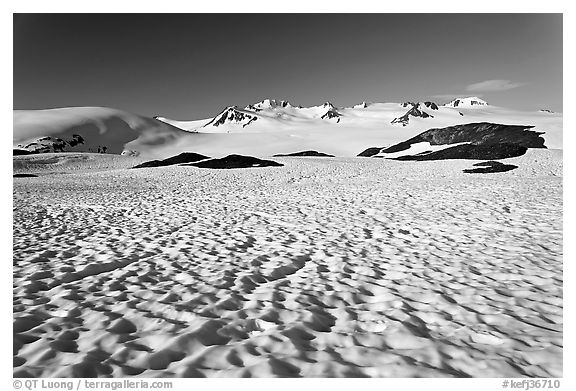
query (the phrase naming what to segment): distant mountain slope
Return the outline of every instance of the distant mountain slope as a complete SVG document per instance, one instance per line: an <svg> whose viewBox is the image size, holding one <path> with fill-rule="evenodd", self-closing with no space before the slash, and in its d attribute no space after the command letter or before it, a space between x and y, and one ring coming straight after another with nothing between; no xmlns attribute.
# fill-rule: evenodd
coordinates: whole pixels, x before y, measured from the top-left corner
<svg viewBox="0 0 576 391"><path fill-rule="evenodd" d="M271 108L280 108L293 107L289 102L284 100L269 99L265 99L261 101L254 104L248 105L244 110L259 111Z"/></svg>
<svg viewBox="0 0 576 391"><path fill-rule="evenodd" d="M235 106L231 106L226 108L219 114L210 121L202 127L207 127L211 126L216 127L228 124L241 125L242 127L246 127L258 119L258 116L249 112L249 111L239 109Z"/></svg>
<svg viewBox="0 0 576 391"><path fill-rule="evenodd" d="M160 121L115 109L100 107L75 107L43 110L14 110L13 144L15 148L32 152L97 152L119 154L123 153L136 154L154 152L150 150L170 144L188 134L180 129Z"/></svg>
<svg viewBox="0 0 576 391"><path fill-rule="evenodd" d="M413 103L409 102L402 105L405 106L412 106L403 116L393 119L390 123L394 124L398 123L404 126L408 126L411 117L427 118L434 117L421 109L421 103ZM438 110L438 106L434 103L430 102L425 102L422 106L429 107L434 110Z"/></svg>
<svg viewBox="0 0 576 391"><path fill-rule="evenodd" d="M444 107L465 108L487 106L488 104L487 102L477 97L467 97L465 98L457 98L443 105Z"/></svg>
<svg viewBox="0 0 576 391"><path fill-rule="evenodd" d="M28 153L32 150L45 151L99 151L139 155L149 160L166 158L187 151L193 151L208 156L223 156L227 154L238 154L263 157L294 151L314 150L337 156L356 156L359 152L371 147L386 148L412 138L429 129L484 122L499 124L525 124L541 134L547 148L562 149L562 114L537 111L519 111L490 105L446 107L433 102L379 103L361 104L354 107L340 107L330 102L305 108L283 100L265 99L252 105L254 109L229 106L212 118L181 121L161 117L149 118L113 109L101 108L77 108L14 111L13 145L16 153ZM406 115L406 124L391 122ZM437 150L437 146L418 151ZM426 115L410 115L415 114L423 111Z"/></svg>

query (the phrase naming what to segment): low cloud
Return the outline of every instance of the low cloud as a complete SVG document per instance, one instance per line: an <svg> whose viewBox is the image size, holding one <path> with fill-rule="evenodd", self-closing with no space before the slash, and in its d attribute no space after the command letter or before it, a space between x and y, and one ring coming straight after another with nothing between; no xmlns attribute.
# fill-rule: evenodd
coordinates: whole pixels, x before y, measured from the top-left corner
<svg viewBox="0 0 576 391"><path fill-rule="evenodd" d="M513 89L525 85L525 83L515 83L509 80L488 80L476 83L467 86L465 91L474 92L485 92L504 91Z"/></svg>

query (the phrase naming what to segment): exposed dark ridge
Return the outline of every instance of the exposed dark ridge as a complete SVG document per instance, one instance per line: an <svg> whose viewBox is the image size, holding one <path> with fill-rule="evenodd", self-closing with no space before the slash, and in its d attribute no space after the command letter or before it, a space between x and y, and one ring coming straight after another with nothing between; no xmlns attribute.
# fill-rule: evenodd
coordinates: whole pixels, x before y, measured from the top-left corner
<svg viewBox="0 0 576 391"><path fill-rule="evenodd" d="M407 115L411 115L411 116L424 118L433 117L433 116L419 109L419 105L417 103L417 105L411 108L406 114Z"/></svg>
<svg viewBox="0 0 576 391"><path fill-rule="evenodd" d="M503 164L503 163L497 161L491 160L489 161L476 163L472 165L475 166L481 166L479 167L486 166L490 166L494 165Z"/></svg>
<svg viewBox="0 0 576 391"><path fill-rule="evenodd" d="M185 163L191 163L210 158L209 156L205 156L200 154L188 152L185 152L178 155L162 160L154 160L142 163L133 167L134 168L142 168L157 167L166 166Z"/></svg>
<svg viewBox="0 0 576 391"><path fill-rule="evenodd" d="M393 160L402 160L423 161L436 160L459 159L472 159L476 160L493 159L502 159L520 156L526 153L527 147L516 144L506 143L499 143L497 144L479 144L481 145L469 144L459 145L430 153L398 157Z"/></svg>
<svg viewBox="0 0 576 391"><path fill-rule="evenodd" d="M433 102L429 101L425 101L424 104L424 106L433 110L437 110L439 109L437 104Z"/></svg>
<svg viewBox="0 0 576 391"><path fill-rule="evenodd" d="M208 159L211 157L200 154L191 152L185 152L180 154L163 160L164 163L172 165L174 164L178 164L195 162L206 159Z"/></svg>
<svg viewBox="0 0 576 391"><path fill-rule="evenodd" d="M248 119L250 123L257 120L257 116L253 115L239 111L236 106L232 106L225 109L204 126L205 127L211 125L217 127L224 124L228 121L240 122L244 120L244 119Z"/></svg>
<svg viewBox="0 0 576 391"><path fill-rule="evenodd" d="M13 149L13 156L26 155L35 154L38 153L34 151L30 151L25 149Z"/></svg>
<svg viewBox="0 0 576 391"><path fill-rule="evenodd" d="M233 154L219 159L212 159L190 164L184 164L187 166L193 166L201 168L222 169L244 168L265 167L272 167L283 166L283 164L275 162L275 161L259 159L254 157Z"/></svg>
<svg viewBox="0 0 576 391"><path fill-rule="evenodd" d="M341 116L340 112L339 114L335 109L329 109L325 114L321 116L321 119L324 119L329 118L327 119L337 118Z"/></svg>
<svg viewBox="0 0 576 391"><path fill-rule="evenodd" d="M84 144L84 138L80 135L76 134L72 134L72 139L68 141L68 144L72 147L73 147L79 144Z"/></svg>
<svg viewBox="0 0 576 391"><path fill-rule="evenodd" d="M359 154L356 156L361 157L371 157L379 153L385 147L370 147L363 151Z"/></svg>
<svg viewBox="0 0 576 391"><path fill-rule="evenodd" d="M464 169L463 172L466 173L491 173L504 172L512 170L518 168L518 166L509 164L505 164L500 162L494 161L483 162L474 164L473 166L479 166L482 168L468 169Z"/></svg>
<svg viewBox="0 0 576 391"><path fill-rule="evenodd" d="M428 142L432 145L444 145L465 142L469 142L473 144L496 144L500 143L517 144L529 148L546 148L544 145L544 139L540 136L543 132L528 131L534 126L520 125L507 125L482 122L452 126L443 128L436 128L430 129L410 139L385 149L383 152L388 153L398 152L409 149L412 144L423 142Z"/></svg>
<svg viewBox="0 0 576 391"><path fill-rule="evenodd" d="M18 173L13 175L14 178L29 177L38 177L38 175L26 173Z"/></svg>
<svg viewBox="0 0 576 391"><path fill-rule="evenodd" d="M156 167L165 166L163 165L161 160L151 160L153 161L148 161L132 167L133 169L140 168L145 168Z"/></svg>
<svg viewBox="0 0 576 391"><path fill-rule="evenodd" d="M308 150L310 151L304 151L287 154L276 154L272 156L275 157L304 157L308 156L315 157L334 157L334 155L331 155L324 153L312 150Z"/></svg>
<svg viewBox="0 0 576 391"><path fill-rule="evenodd" d="M250 119L247 123L243 125L243 128L247 126L258 119L256 118L258 117L254 117Z"/></svg>
<svg viewBox="0 0 576 391"><path fill-rule="evenodd" d="M412 104L412 108L407 111L403 116L396 118L394 118L391 122L392 124L396 123L400 123L404 126L408 125L409 120L409 116L424 118L432 117L433 119L433 116L429 114L424 111L419 109L419 103L412 103L408 102L403 104L403 105L408 104Z"/></svg>
<svg viewBox="0 0 576 391"><path fill-rule="evenodd" d="M456 99L454 100L447 105L453 104L452 105L452 107L458 107L460 103L464 103L467 102L463 99ZM479 100L470 100L469 102L471 106L476 106L474 105L482 106L486 105L486 103Z"/></svg>
<svg viewBox="0 0 576 391"><path fill-rule="evenodd" d="M25 145L18 144L18 148L13 149L13 155L23 155L39 153L61 152L65 152L67 146L74 147L80 144L84 144L84 138L77 134L72 134L72 139L66 140L53 136L43 136L38 138L34 141ZM98 146L98 153L102 151L101 146ZM108 149L105 145L103 153Z"/></svg>

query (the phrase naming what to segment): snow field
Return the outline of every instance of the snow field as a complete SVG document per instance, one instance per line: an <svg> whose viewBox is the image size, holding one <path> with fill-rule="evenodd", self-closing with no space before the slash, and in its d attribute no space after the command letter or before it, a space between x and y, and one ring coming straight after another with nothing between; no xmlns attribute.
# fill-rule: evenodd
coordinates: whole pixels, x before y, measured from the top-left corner
<svg viewBox="0 0 576 391"><path fill-rule="evenodd" d="M93 159L46 163L43 171L22 156L14 161L20 171L39 172L39 178L14 178L14 376L141 376L145 377L198 376L403 376L562 377L562 152L552 150L529 150L526 155L504 161L520 167L508 173L464 175L475 161L404 162L362 158L273 158L285 167L231 170L215 170L180 167L125 170L135 162L94 154Z"/></svg>

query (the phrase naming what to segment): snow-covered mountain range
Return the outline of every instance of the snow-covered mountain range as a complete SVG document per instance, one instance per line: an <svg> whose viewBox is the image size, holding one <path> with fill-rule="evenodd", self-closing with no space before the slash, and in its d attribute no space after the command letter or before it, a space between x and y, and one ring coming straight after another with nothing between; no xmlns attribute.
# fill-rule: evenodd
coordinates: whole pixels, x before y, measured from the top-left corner
<svg viewBox="0 0 576 391"><path fill-rule="evenodd" d="M160 116L149 118L109 108L87 107L40 110L15 110L13 140L15 153L77 151L135 154L153 158L164 158L188 151L214 156L237 153L265 156L290 153L306 150L314 150L339 156L356 156L365 149L376 145L386 147L406 140L429 129L480 122L514 125L532 126L535 131L541 132L547 148L562 148L562 114L545 111L524 112L493 106L476 96L455 99L443 105L433 102L375 103L362 102L351 107L338 107L329 101L317 106L303 107L284 100L266 99L243 107L228 106L211 118L187 121L175 120Z"/></svg>

